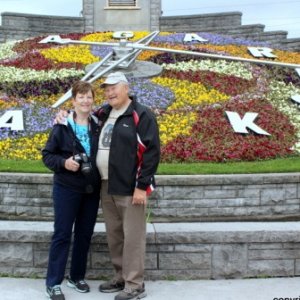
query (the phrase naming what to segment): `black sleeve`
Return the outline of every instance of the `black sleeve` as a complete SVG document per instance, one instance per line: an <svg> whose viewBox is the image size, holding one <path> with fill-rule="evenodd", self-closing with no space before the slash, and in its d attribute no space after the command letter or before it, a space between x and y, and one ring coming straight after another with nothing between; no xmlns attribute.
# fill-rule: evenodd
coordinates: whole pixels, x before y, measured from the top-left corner
<svg viewBox="0 0 300 300"><path fill-rule="evenodd" d="M63 125L55 125L50 133L50 134L46 144L43 150L42 151L42 159L45 165L51 170L55 172L59 172L63 170L65 170L64 164L66 159L62 156L61 145L64 141L62 138Z"/></svg>
<svg viewBox="0 0 300 300"><path fill-rule="evenodd" d="M137 179L137 187L145 191L152 182L153 177L156 172L160 159L160 147L159 132L157 122L155 117L153 113L149 109L141 114L140 119L137 130L142 142L145 146L145 150L143 154L142 159L141 171Z"/></svg>

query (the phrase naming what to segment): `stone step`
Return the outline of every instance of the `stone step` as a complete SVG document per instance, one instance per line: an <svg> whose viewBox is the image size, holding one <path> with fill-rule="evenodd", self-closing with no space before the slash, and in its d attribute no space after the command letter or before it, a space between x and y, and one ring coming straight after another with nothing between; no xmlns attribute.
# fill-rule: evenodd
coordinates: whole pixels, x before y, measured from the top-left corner
<svg viewBox="0 0 300 300"><path fill-rule="evenodd" d="M218 223L152 223L147 225L146 276L147 280L170 279L205 279L265 277L287 277L300 275L300 222L220 222ZM26 277L44 277L46 271L49 245L53 229L53 222L0 221L0 275ZM105 228L103 223L97 223L90 250L88 261L87 279L100 279L113 275L106 242Z"/></svg>
<svg viewBox="0 0 300 300"><path fill-rule="evenodd" d="M149 200L148 212L151 222L179 222L252 221L300 220L300 173L289 173L287 174L258 174L254 176L250 174L226 175L197 175L193 176L185 175L172 176L168 175L161 175L156 177L157 187ZM0 220L40 220L49 221L53 220L52 195L52 174L28 174L0 173ZM103 221L100 208L98 221Z"/></svg>

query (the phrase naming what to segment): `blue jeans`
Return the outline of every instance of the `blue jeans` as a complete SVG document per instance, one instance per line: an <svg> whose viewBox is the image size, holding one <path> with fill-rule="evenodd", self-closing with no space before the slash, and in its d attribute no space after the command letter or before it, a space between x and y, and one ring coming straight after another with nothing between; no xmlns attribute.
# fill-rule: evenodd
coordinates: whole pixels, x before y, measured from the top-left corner
<svg viewBox="0 0 300 300"><path fill-rule="evenodd" d="M86 270L87 258L91 239L96 221L99 204L99 193L85 194L72 191L68 188L58 184L54 184L53 189L54 213L54 233L52 237L51 245L49 255L46 285L50 287L61 284L64 278L68 255L71 243L73 225L74 223L74 237L71 262L70 277L74 280L84 279Z"/></svg>

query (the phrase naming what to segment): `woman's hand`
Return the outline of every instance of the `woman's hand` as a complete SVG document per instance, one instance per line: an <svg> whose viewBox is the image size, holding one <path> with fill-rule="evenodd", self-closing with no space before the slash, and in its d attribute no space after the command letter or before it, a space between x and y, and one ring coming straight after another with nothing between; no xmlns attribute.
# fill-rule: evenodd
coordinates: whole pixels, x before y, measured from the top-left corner
<svg viewBox="0 0 300 300"><path fill-rule="evenodd" d="M66 159L65 164L66 165L64 165L67 170L75 172L78 171L78 170L80 166L80 164L73 159L73 156L69 157L71 158Z"/></svg>
<svg viewBox="0 0 300 300"><path fill-rule="evenodd" d="M55 117L54 122L54 124L66 124L68 115L69 115L68 111L63 110L59 110Z"/></svg>

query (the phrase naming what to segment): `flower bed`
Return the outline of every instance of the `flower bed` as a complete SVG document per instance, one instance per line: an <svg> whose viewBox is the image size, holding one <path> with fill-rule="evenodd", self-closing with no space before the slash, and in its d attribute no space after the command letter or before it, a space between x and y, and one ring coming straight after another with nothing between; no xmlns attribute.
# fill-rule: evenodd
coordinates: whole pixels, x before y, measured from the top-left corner
<svg viewBox="0 0 300 300"><path fill-rule="evenodd" d="M137 96L140 102L151 107L157 115L162 147L162 162L186 162L209 161L217 162L247 160L255 160L296 155L300 152L300 113L298 105L291 101L292 96L300 93L300 77L293 69L208 59L182 54L170 54L166 52L144 51L137 58L162 65L163 71L161 75L150 79L140 79L130 78L131 92ZM99 61L110 51L112 47L71 45L38 44L43 37L37 37L32 39L0 45L0 117L8 110L23 109L25 131L14 131L7 128L0 128L0 159L19 159L36 160L41 159L40 151L48 136L56 110L50 108L71 86L77 80L84 76L84 66ZM201 37L208 39L207 43L192 42L188 44L183 44L184 33L169 33L163 32L151 44L160 47L252 58L248 51L247 46L270 46L266 43L233 38L214 34L198 33ZM260 135L250 130L248 134L235 133L226 115L226 111L238 112L241 118L248 112L255 112L259 114L254 123L271 135ZM65 38L88 41L113 41L112 32L97 32L92 34L77 33L61 35ZM277 56L276 61L300 64L300 54L274 48L273 53ZM101 79L94 82L96 93L96 106L104 102L103 92L99 87ZM136 41L149 33L136 31L132 41ZM70 103L66 103L63 107L70 107Z"/></svg>

